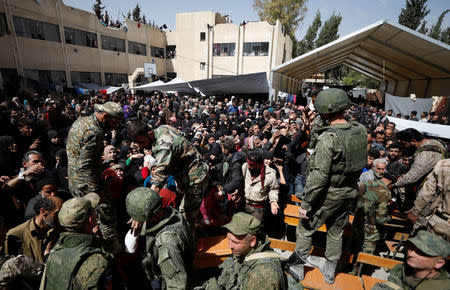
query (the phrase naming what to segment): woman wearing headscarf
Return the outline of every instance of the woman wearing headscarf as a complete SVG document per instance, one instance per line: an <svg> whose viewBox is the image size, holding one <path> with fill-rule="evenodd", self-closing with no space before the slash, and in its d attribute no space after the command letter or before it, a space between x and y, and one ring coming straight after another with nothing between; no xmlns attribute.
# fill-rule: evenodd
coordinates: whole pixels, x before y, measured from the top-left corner
<svg viewBox="0 0 450 290"><path fill-rule="evenodd" d="M10 136L0 136L0 176L12 176L16 174L20 168L21 164L21 157L18 149L18 145L14 137Z"/></svg>

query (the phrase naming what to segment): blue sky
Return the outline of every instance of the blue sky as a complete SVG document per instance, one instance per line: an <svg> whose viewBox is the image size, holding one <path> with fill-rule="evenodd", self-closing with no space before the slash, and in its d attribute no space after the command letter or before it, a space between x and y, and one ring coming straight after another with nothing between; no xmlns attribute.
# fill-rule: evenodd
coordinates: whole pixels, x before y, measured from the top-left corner
<svg viewBox="0 0 450 290"><path fill-rule="evenodd" d="M253 0L169 0L165 1L143 0L133 0L129 1L117 0L103 0L106 9L114 21L120 14L120 19L123 19L121 13L126 14L130 10L132 11L137 2L141 8L141 13L145 14L147 19L155 20L156 24L160 26L166 24L169 29L175 29L175 14L183 12L204 11L208 10L218 12L224 15L229 15L231 20L235 23L240 23L243 21L254 21L259 20L252 6ZM300 39L304 36L316 13L318 8L321 13L323 23L334 12L338 13L342 16L342 20L339 30L340 36L343 36L354 31L383 19L389 19L397 22L399 13L405 4L405 0L308 0L307 5L308 10L303 22L299 27L296 36ZM440 14L446 9L450 9L450 1L446 0L428 0L427 5L431 11L426 18L428 27L435 24ZM67 5L92 12L92 6L95 0L62 0ZM448 13L443 24L444 28L450 26L450 13Z"/></svg>

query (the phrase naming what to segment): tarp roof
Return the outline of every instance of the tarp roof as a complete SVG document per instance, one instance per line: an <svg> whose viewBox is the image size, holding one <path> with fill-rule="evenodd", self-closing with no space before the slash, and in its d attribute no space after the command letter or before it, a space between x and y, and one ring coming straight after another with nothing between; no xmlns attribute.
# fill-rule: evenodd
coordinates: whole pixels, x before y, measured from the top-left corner
<svg viewBox="0 0 450 290"><path fill-rule="evenodd" d="M340 38L339 39L273 68L273 74L272 87L278 90L285 91L287 82L282 76L298 80L309 78L316 73L323 72L336 66L343 64L365 75L377 80L411 80L450 79L450 46L396 23L385 19Z"/></svg>
<svg viewBox="0 0 450 290"><path fill-rule="evenodd" d="M267 75L264 71L259 73L248 74L233 76L225 76L218 78L199 80L190 82L191 86L200 90L203 94L208 95L238 94L261 94L269 92L269 86L267 80Z"/></svg>
<svg viewBox="0 0 450 290"><path fill-rule="evenodd" d="M152 85L153 83L133 88L132 89L148 91L176 91L184 93L191 93L200 92L205 95L241 94L248 94L269 93L269 86L267 80L267 75L264 71L260 73L257 73L233 76L225 76L217 78L200 80L185 82L177 78L169 82L156 85Z"/></svg>

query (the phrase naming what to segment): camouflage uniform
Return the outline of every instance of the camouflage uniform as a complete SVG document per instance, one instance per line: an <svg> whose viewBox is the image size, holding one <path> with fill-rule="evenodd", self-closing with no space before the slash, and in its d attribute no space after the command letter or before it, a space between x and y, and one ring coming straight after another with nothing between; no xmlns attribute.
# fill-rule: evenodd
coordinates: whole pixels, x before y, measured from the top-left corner
<svg viewBox="0 0 450 290"><path fill-rule="evenodd" d="M413 160L413 163L410 170L392 186L396 188L399 187L404 187L408 185L414 185L419 186L426 176L431 172L438 161L444 158L445 152L446 150L442 144L438 141L430 139L416 149Z"/></svg>
<svg viewBox="0 0 450 290"><path fill-rule="evenodd" d="M359 242L363 242L361 251L367 253L374 253L378 241L380 240L382 231L379 227L380 225L389 221L390 217L388 210L388 204L391 199L391 193L385 184L381 180L365 181L360 186L357 208L353 224L354 230L353 232L356 239L360 238ZM363 234L363 237L356 237L362 234Z"/></svg>
<svg viewBox="0 0 450 290"><path fill-rule="evenodd" d="M417 198L414 203L414 207L411 209L410 213L416 216L425 216L427 221L427 229L437 235L441 236L448 241L450 241L450 163L450 159L445 159L438 162L431 173L428 176L426 181L418 194Z"/></svg>
<svg viewBox="0 0 450 290"><path fill-rule="evenodd" d="M223 264L219 266L221 273L218 278L212 278L203 284L202 288L207 290L224 289L230 290L239 289L286 289L286 282L283 270L279 259L281 256L277 255L270 246L270 240L265 236L263 240L258 240L256 245L243 257L231 257L225 260ZM247 235L245 234L258 235L261 228L261 222L256 218L248 214L240 212L234 215L232 221L228 224L224 226L232 233L237 236ZM302 289L299 282L294 289Z"/></svg>
<svg viewBox="0 0 450 290"><path fill-rule="evenodd" d="M104 148L103 142L105 133L101 127L94 113L92 115L78 119L72 126L69 132L67 144L66 148L68 160L68 177L69 187L72 195L81 197L91 192L101 192L101 174L102 156Z"/></svg>
<svg viewBox="0 0 450 290"><path fill-rule="evenodd" d="M152 151L157 162L156 174L152 174L152 184L161 189L170 173L174 176L179 190L184 196L182 205L179 210L186 214L189 223L192 224L198 214L201 202L208 185L209 175L209 167L195 147L186 139L181 134L178 130L170 126L164 125L154 130L155 136L155 141L152 146Z"/></svg>
<svg viewBox="0 0 450 290"><path fill-rule="evenodd" d="M392 289L396 290L401 289L414 289L418 290L439 289L450 289L450 274L445 271L445 266L439 269L436 276L424 279L422 278L417 278L413 276L414 270L408 263L406 259L405 264L400 264L394 267L389 273L388 281L376 284L372 287L372 290L388 289ZM450 255L450 244L441 238L427 231L419 231L415 237L411 238L407 241L419 249L424 254L418 254L422 256L437 257L445 259Z"/></svg>
<svg viewBox="0 0 450 290"><path fill-rule="evenodd" d="M142 264L149 280L151 281L153 289L188 289L188 270L193 258L193 243L189 234L185 220L177 210L170 208L162 208L162 201L160 196L154 191L148 188L141 187L134 190L127 195L126 202L127 211L131 218L139 222L147 221L140 232L139 243L142 254ZM153 225L148 221L154 214L161 213L162 210L162 218Z"/></svg>
<svg viewBox="0 0 450 290"><path fill-rule="evenodd" d="M104 148L103 144L105 133L95 114L90 115L92 116L83 117L74 122L69 132L67 144L66 148L68 160L68 176L69 188L73 196L82 197L93 192L100 193L104 190L101 181L102 157ZM116 226L116 215L111 196L105 190L104 195L104 202L98 206L99 215L98 217L101 231L104 238L109 239L114 239L117 237ZM123 111L118 103L109 102L103 105L96 105L96 110L107 112L112 118L123 119Z"/></svg>
<svg viewBox="0 0 450 290"><path fill-rule="evenodd" d="M35 285L38 286L45 266L43 263L37 262L28 257L23 255L16 256L18 257L10 256L9 255L9 259L4 262L0 270L0 289L16 289L21 288L20 284L27 284L32 287ZM2 257L3 259L8 257Z"/></svg>
<svg viewBox="0 0 450 290"><path fill-rule="evenodd" d="M342 240L343 228L348 222L348 213L351 207L353 201L357 194L357 182L361 171L345 172L349 166L348 162L357 155L344 152L344 148L343 141L336 130L352 130L358 134L361 138L365 138L365 128L357 122L352 123L338 124L322 128L319 132L314 152L312 153L309 165L309 171L304 191L304 197L301 206L303 209L308 211L309 219L301 219L297 227L296 236L297 236L296 247L296 252L302 256L308 256L311 246L312 236L320 226L325 223L327 227L327 239L325 256L330 261L338 261L342 251ZM365 143L358 148L356 147L351 149L364 151L360 155L365 154L366 147ZM364 155L363 160L353 160L353 162L360 163L364 166L366 157Z"/></svg>
<svg viewBox="0 0 450 290"><path fill-rule="evenodd" d="M77 197L71 199L64 203L58 215L59 221L64 230L55 246L52 250L47 261L40 289L100 289L112 287L112 280L110 256L101 250L100 244L101 240L90 234L82 233L85 226L93 210L93 204L88 199Z"/></svg>

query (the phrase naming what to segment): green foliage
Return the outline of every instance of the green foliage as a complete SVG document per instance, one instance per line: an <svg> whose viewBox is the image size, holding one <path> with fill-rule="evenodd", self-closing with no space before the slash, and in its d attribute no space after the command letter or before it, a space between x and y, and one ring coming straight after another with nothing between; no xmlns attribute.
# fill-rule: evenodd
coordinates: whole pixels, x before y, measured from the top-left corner
<svg viewBox="0 0 450 290"><path fill-rule="evenodd" d="M295 32L300 24L303 20L305 16L305 12L307 11L306 4L307 0L254 0L253 5L254 10L256 11L261 21L267 21L274 24L278 19L286 32L291 38L294 42L295 38Z"/></svg>
<svg viewBox="0 0 450 290"><path fill-rule="evenodd" d="M333 13L327 21L325 21L324 25L323 25L315 43L315 46L318 48L339 38L338 29L342 18L339 13L336 15L334 11Z"/></svg>
<svg viewBox="0 0 450 290"><path fill-rule="evenodd" d="M450 45L450 27L447 27L442 33L440 38L440 42L441 41L449 45Z"/></svg>
<svg viewBox="0 0 450 290"><path fill-rule="evenodd" d="M342 84L346 85L357 86L362 88L366 88L377 89L379 86L379 82L358 72L354 70L350 69L347 68L348 72L342 79Z"/></svg>
<svg viewBox="0 0 450 290"><path fill-rule="evenodd" d="M425 27L427 26L426 25L427 21L425 19L422 23L422 24L418 31L419 32L425 35L428 33L429 29Z"/></svg>
<svg viewBox="0 0 450 290"><path fill-rule="evenodd" d="M96 0L95 3L92 8L94 12L98 19L100 19L101 18L102 12L105 7L106 6L102 6L102 0Z"/></svg>
<svg viewBox="0 0 450 290"><path fill-rule="evenodd" d="M402 10L398 18L398 23L414 30L418 28L423 19L427 16L430 11L431 10L427 10L426 4L427 0L406 0L405 6Z"/></svg>
<svg viewBox="0 0 450 290"><path fill-rule="evenodd" d="M317 9L316 15L314 19L312 24L309 26L306 34L304 38L298 43L297 50L297 55L301 55L314 49L315 47L315 40L317 36L317 33L322 24L320 11L318 10Z"/></svg>
<svg viewBox="0 0 450 290"><path fill-rule="evenodd" d="M140 4L136 4L136 6L133 10L132 14L133 20L138 22L141 21L141 17L140 12L141 14L141 9L139 5Z"/></svg>
<svg viewBox="0 0 450 290"><path fill-rule="evenodd" d="M445 16L450 10L446 9L448 10L443 11L439 17L436 24L432 26L428 35L433 38L439 40L440 40L442 33L441 27L443 20Z"/></svg>
<svg viewBox="0 0 450 290"><path fill-rule="evenodd" d="M142 17L142 22L143 24L147 24L146 18L144 14Z"/></svg>
<svg viewBox="0 0 450 290"><path fill-rule="evenodd" d="M127 19L131 19L131 13L129 10L127 14Z"/></svg>

